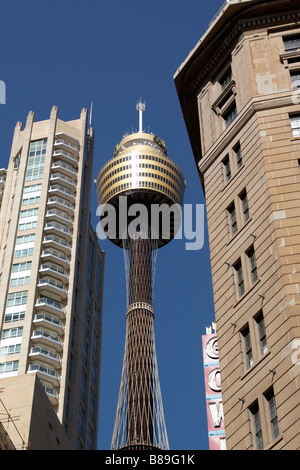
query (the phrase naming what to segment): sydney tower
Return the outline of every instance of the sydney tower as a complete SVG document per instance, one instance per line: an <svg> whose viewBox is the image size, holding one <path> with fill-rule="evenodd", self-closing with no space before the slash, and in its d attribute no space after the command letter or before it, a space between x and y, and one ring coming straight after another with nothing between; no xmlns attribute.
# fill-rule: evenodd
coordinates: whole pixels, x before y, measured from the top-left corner
<svg viewBox="0 0 300 470"><path fill-rule="evenodd" d="M156 257L158 249L168 243L175 235L180 224L181 208L185 186L183 175L177 165L168 158L165 143L156 135L142 132L142 114L146 107L141 101L136 105L139 112L139 131L125 137L115 149L113 158L106 163L99 173L96 183L99 204L102 208L100 216L103 230L111 241L123 249L124 253L127 288L126 330L125 349L120 390L111 449L143 450L148 449L169 449L159 381L155 344L153 299ZM116 214L113 225L109 226L109 214Z"/></svg>

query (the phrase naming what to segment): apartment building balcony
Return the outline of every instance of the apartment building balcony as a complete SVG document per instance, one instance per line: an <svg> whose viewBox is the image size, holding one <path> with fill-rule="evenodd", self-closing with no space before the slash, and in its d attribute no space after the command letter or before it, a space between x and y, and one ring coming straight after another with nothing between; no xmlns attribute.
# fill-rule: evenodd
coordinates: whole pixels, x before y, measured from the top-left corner
<svg viewBox="0 0 300 470"><path fill-rule="evenodd" d="M76 184L72 178L63 174L59 172L54 172L56 173L52 173L50 177L50 182L54 184L56 183L61 184L66 187L70 189L71 191L75 191L76 189Z"/></svg>
<svg viewBox="0 0 300 470"><path fill-rule="evenodd" d="M79 142L78 140L64 133L59 133L55 135L54 146L55 149L63 149L72 153L77 156L79 155L79 151L80 147Z"/></svg>
<svg viewBox="0 0 300 470"><path fill-rule="evenodd" d="M68 278L67 271L60 266L56 264L49 262L47 263L41 264L39 271L40 274L47 274L59 280L65 285L68 283Z"/></svg>
<svg viewBox="0 0 300 470"><path fill-rule="evenodd" d="M37 299L36 302L35 307L38 312L45 312L56 315L61 319L65 319L65 311L63 305L59 302L45 296Z"/></svg>
<svg viewBox="0 0 300 470"><path fill-rule="evenodd" d="M62 351L62 343L60 338L58 334L53 331L53 333L51 330L47 330L46 328L41 327L33 330L31 337L32 344L33 346L32 347L41 345L47 348L51 348L58 352L58 353Z"/></svg>
<svg viewBox="0 0 300 470"><path fill-rule="evenodd" d="M61 160L67 162L65 163L70 164L76 168L78 167L78 156L71 152L69 147L66 147L66 149L63 149L62 146L57 143L55 147L56 147L53 153L53 161ZM60 147L62 148L57 148Z"/></svg>
<svg viewBox="0 0 300 470"><path fill-rule="evenodd" d="M69 269L69 257L64 253L51 247L47 248L42 251L41 258L43 262L43 264L48 261L53 263L58 264L65 269Z"/></svg>
<svg viewBox="0 0 300 470"><path fill-rule="evenodd" d="M61 184L56 183L54 184L53 182L49 188L48 192L50 196L55 195L57 195L66 199L73 203L74 203L75 196L75 192Z"/></svg>
<svg viewBox="0 0 300 470"><path fill-rule="evenodd" d="M44 383L46 382L42 380L41 383L42 386L49 399L51 404L54 406L58 405L59 401L59 398L57 393L54 387L50 384Z"/></svg>
<svg viewBox="0 0 300 470"><path fill-rule="evenodd" d="M59 281L55 279L50 277L45 277L47 278L40 278L37 285L38 286L40 295L45 296L51 295L52 298L59 302L59 301L64 300L67 298L67 292L64 285Z"/></svg>
<svg viewBox="0 0 300 470"><path fill-rule="evenodd" d="M74 212L73 204L69 201L61 197L57 196L50 196L47 202L47 206L49 209L53 207L66 212L71 216L73 216Z"/></svg>
<svg viewBox="0 0 300 470"><path fill-rule="evenodd" d="M58 353L51 350L45 346L43 345L36 345L31 348L29 354L30 359L34 362L38 361L43 362L45 362L49 364L56 369L60 369L61 367L61 361Z"/></svg>
<svg viewBox="0 0 300 470"><path fill-rule="evenodd" d="M46 213L46 220L54 220L66 227L68 228L72 228L73 224L73 219L67 212L59 210L60 209L54 208L50 208Z"/></svg>
<svg viewBox="0 0 300 470"><path fill-rule="evenodd" d="M64 333L64 328L63 324L61 320L55 316L45 313L36 313L33 320L34 325L41 326L47 328L49 328L57 334L57 335L62 336Z"/></svg>
<svg viewBox="0 0 300 470"><path fill-rule="evenodd" d="M77 171L72 164L71 164L59 159L56 160L52 162L51 168L52 170L56 170L68 177L69 177L75 181L77 180Z"/></svg>
<svg viewBox="0 0 300 470"><path fill-rule="evenodd" d="M54 220L49 220L45 225L44 229L47 235L50 233L53 233L66 239L68 240L66 241L71 241L72 237L72 232L70 228L64 223L56 222L59 218L53 214L50 216L49 214L48 218L52 217L53 219Z"/></svg>
<svg viewBox="0 0 300 470"><path fill-rule="evenodd" d="M27 373L37 373L40 379L41 380L45 379L51 383L52 385L57 386L59 385L60 379L58 374L57 371L46 365L42 363L36 362L38 363L31 364L29 365Z"/></svg>
<svg viewBox="0 0 300 470"><path fill-rule="evenodd" d="M54 234L50 234L45 236L42 242L44 247L47 248L51 248L51 247L60 251L61 252L63 252L66 256L70 255L71 246L69 242L66 241L66 239L61 237Z"/></svg>

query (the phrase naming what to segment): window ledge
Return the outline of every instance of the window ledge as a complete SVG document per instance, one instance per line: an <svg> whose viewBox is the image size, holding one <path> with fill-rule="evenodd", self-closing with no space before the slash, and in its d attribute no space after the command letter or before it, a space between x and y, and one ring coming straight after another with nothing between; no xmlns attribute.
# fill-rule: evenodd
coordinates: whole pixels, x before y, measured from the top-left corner
<svg viewBox="0 0 300 470"><path fill-rule="evenodd" d="M237 177L245 168L245 164L243 163L242 165L232 177L226 183L222 190L221 190L222 192L228 189L228 188L231 184ZM300 140L300 137L299 138Z"/></svg>
<svg viewBox="0 0 300 470"><path fill-rule="evenodd" d="M232 236L230 240L227 244L227 247L229 247L238 237L243 231L252 221L253 220L251 216L238 231Z"/></svg>
<svg viewBox="0 0 300 470"><path fill-rule="evenodd" d="M247 369L241 377L241 380L243 380L258 366L269 356L270 356L271 352L272 351L267 351L264 355L259 358L252 366Z"/></svg>
<svg viewBox="0 0 300 470"><path fill-rule="evenodd" d="M283 435L279 436L270 444L265 447L264 450L270 450L282 440L283 440L283 436L281 436Z"/></svg>
<svg viewBox="0 0 300 470"><path fill-rule="evenodd" d="M235 308L247 297L249 293L253 291L261 281L259 278L258 280L256 280L254 284L239 298L233 306L233 308Z"/></svg>

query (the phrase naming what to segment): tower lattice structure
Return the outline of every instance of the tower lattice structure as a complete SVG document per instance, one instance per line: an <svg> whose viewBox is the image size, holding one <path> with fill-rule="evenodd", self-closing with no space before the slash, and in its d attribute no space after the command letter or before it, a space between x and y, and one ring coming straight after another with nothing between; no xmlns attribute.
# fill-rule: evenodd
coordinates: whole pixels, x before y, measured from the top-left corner
<svg viewBox="0 0 300 470"><path fill-rule="evenodd" d="M168 158L165 143L156 135L142 132L142 113L145 109L144 103L139 102L136 107L139 112L139 131L125 137L115 149L113 158L104 165L99 174L96 183L99 204L103 207L102 214L109 213L104 209L110 205L116 212L116 225L112 231L109 225L109 219L102 217L102 226L109 239L118 246L123 248L126 278L127 296L125 349L120 389L112 441L110 449L149 449L153 448L168 449L169 445L164 415L158 371L155 343L154 322L154 290L155 272L158 249L168 243L174 236L180 224L182 204L185 186L183 175L177 165ZM164 225L162 215L154 224L151 212L154 206L168 208L168 223ZM137 214L133 208L146 216L139 219L130 214ZM125 215L125 224L120 222ZM132 223L136 229L132 230Z"/></svg>

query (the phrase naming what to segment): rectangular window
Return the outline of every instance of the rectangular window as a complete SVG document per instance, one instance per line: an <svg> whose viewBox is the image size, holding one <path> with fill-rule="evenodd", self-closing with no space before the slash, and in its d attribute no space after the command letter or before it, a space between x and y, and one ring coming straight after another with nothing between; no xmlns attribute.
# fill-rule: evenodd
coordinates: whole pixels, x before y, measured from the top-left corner
<svg viewBox="0 0 300 470"><path fill-rule="evenodd" d="M297 115L290 116L290 121L293 137L300 137L300 116L299 114Z"/></svg>
<svg viewBox="0 0 300 470"><path fill-rule="evenodd" d="M5 323L9 323L11 322L23 320L25 317L25 311L21 311L17 312L7 313L6 312L4 321Z"/></svg>
<svg viewBox="0 0 300 470"><path fill-rule="evenodd" d="M38 214L38 208L34 208L32 209L22 210L20 213L20 218L25 218L35 216L39 215Z"/></svg>
<svg viewBox="0 0 300 470"><path fill-rule="evenodd" d="M244 348L246 361L246 365L247 369L251 367L253 364L253 355L251 341L249 327L247 326L241 331L243 338L244 344Z"/></svg>
<svg viewBox="0 0 300 470"><path fill-rule="evenodd" d="M32 197L27 197L23 198L22 203L22 205L26 205L38 203L40 202L40 196L34 196Z"/></svg>
<svg viewBox="0 0 300 470"><path fill-rule="evenodd" d="M274 393L273 388L271 388L265 395L265 397L268 403L269 408L270 422L272 433L272 437L274 441L279 435L279 430L277 412Z"/></svg>
<svg viewBox="0 0 300 470"><path fill-rule="evenodd" d="M300 35L294 35L296 36L291 36L283 38L285 50L285 52L295 52L299 50L300 50Z"/></svg>
<svg viewBox="0 0 300 470"><path fill-rule="evenodd" d="M255 318L256 324L257 322L258 331L258 335L260 347L261 355L267 354L266 353L268 349L267 346L266 333L264 319L262 310Z"/></svg>
<svg viewBox="0 0 300 470"><path fill-rule="evenodd" d="M235 272L236 270L236 275L238 290L239 296L241 296L244 294L245 290L244 280L242 267L241 260L239 260L234 266Z"/></svg>
<svg viewBox="0 0 300 470"><path fill-rule="evenodd" d="M35 228L36 228L37 224L37 221L30 221L32 222L28 222L20 223L18 227L18 231L29 230Z"/></svg>
<svg viewBox="0 0 300 470"><path fill-rule="evenodd" d="M33 247L29 248L20 250L15 250L14 256L15 258L31 256L33 253Z"/></svg>
<svg viewBox="0 0 300 470"><path fill-rule="evenodd" d="M28 235L18 236L16 240L16 244L20 244L29 243L35 241L35 234L30 234Z"/></svg>
<svg viewBox="0 0 300 470"><path fill-rule="evenodd" d="M4 346L0 348L0 356L7 355L16 354L20 353L21 345L22 344L16 344L14 345Z"/></svg>
<svg viewBox="0 0 300 470"><path fill-rule="evenodd" d="M240 144L239 142L233 149L235 155L236 161L237 169L241 168L242 164L243 164L242 155Z"/></svg>
<svg viewBox="0 0 300 470"><path fill-rule="evenodd" d="M225 179L226 182L230 180L231 178L231 169L229 157L228 155L222 162L224 167Z"/></svg>
<svg viewBox="0 0 300 470"><path fill-rule="evenodd" d="M27 303L27 297L28 291L23 291L19 292L13 293L8 294L6 307L9 307L19 305L23 305Z"/></svg>
<svg viewBox="0 0 300 470"><path fill-rule="evenodd" d="M291 77L293 89L295 90L300 88L300 72L298 71L296 72L291 72Z"/></svg>
<svg viewBox="0 0 300 470"><path fill-rule="evenodd" d="M13 273L17 272L21 272L26 270L30 270L31 268L32 262L30 261L27 262L19 263L13 265L12 270Z"/></svg>
<svg viewBox="0 0 300 470"><path fill-rule="evenodd" d="M239 197L240 197L242 207L243 219L245 223L249 218L250 217L249 210L249 206L248 201L247 194L246 190L244 190Z"/></svg>
<svg viewBox="0 0 300 470"><path fill-rule="evenodd" d="M18 327L20 328L13 328L7 329L2 331L2 340L5 339L18 337L22 336L23 332L23 327Z"/></svg>
<svg viewBox="0 0 300 470"><path fill-rule="evenodd" d="M255 253L253 245L248 251L246 254L247 254L249 261L249 266L250 268L251 280L253 284L257 279L258 278L257 271L257 267Z"/></svg>
<svg viewBox="0 0 300 470"><path fill-rule="evenodd" d="M40 192L41 190L42 185L40 184L36 184L32 185L24 187L24 194L30 193L33 192Z"/></svg>
<svg viewBox="0 0 300 470"><path fill-rule="evenodd" d="M237 231L237 221L236 216L235 205L233 202L228 209L229 218L231 230L231 235L233 236Z"/></svg>
<svg viewBox="0 0 300 470"><path fill-rule="evenodd" d="M232 72L231 67L229 67L219 81L219 82L221 86L222 92L232 80Z"/></svg>
<svg viewBox="0 0 300 470"><path fill-rule="evenodd" d="M47 139L41 139L43 140L34 141L30 143L29 155L27 167L26 177L25 181L30 181L42 178L43 174L44 165L47 142Z"/></svg>
<svg viewBox="0 0 300 470"><path fill-rule="evenodd" d="M250 409L250 410L252 417L253 426L256 444L256 450L263 450L264 446L263 444L262 431L260 415L258 404L258 402L256 402Z"/></svg>
<svg viewBox="0 0 300 470"><path fill-rule="evenodd" d="M226 128L233 122L237 115L237 110L235 102L234 102L232 106L230 108L223 116L225 123Z"/></svg>
<svg viewBox="0 0 300 470"><path fill-rule="evenodd" d="M22 277L14 278L10 280L10 287L20 286L23 285L27 285L29 283L30 277L31 276L24 276Z"/></svg>
<svg viewBox="0 0 300 470"><path fill-rule="evenodd" d="M0 363L0 374L3 373L14 372L18 370L18 367L19 361L11 361L13 362Z"/></svg>

